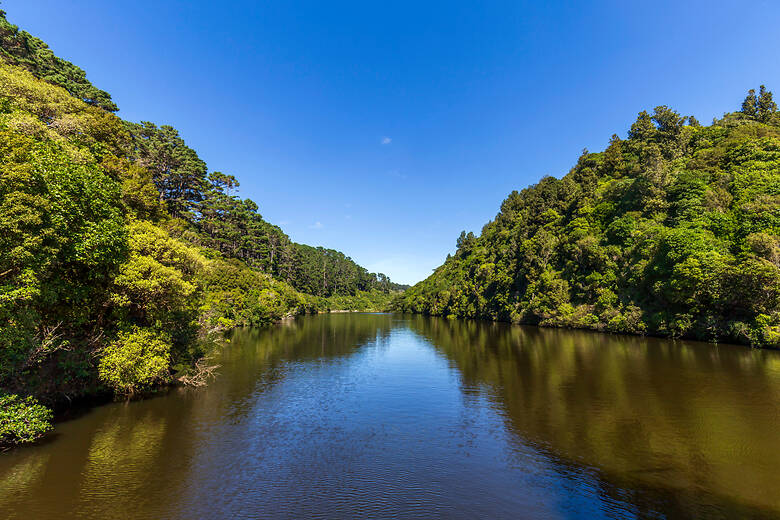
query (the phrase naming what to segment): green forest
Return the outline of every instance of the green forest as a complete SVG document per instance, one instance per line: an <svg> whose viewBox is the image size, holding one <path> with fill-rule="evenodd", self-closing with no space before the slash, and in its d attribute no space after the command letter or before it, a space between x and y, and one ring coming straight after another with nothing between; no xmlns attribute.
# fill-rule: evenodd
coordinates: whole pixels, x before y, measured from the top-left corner
<svg viewBox="0 0 780 520"><path fill-rule="evenodd" d="M771 93L762 85L758 92L750 89L739 110L703 126L692 116L683 116L665 105L639 113L625 140L613 134L605 151L594 153L584 150L574 167L562 178L544 177L538 184L508 195L494 220L484 226L480 235L463 232L457 240L457 250L429 277L404 293L394 304L397 310L438 316L476 318L546 326L744 343L759 347L780 347L780 115Z"/></svg>
<svg viewBox="0 0 780 520"><path fill-rule="evenodd" d="M82 69L55 56L45 43L9 23L0 10L0 286L0 445L35 440L50 429L54 408L85 396L135 396L174 382L202 384L211 371L203 358L225 330L244 325L265 325L293 315L333 310L385 310L393 294L406 287L392 283L386 275L370 273L339 251L294 243L280 228L264 221L255 202L236 196L239 183L236 177L209 169L172 126L122 121L109 94L91 85Z"/></svg>

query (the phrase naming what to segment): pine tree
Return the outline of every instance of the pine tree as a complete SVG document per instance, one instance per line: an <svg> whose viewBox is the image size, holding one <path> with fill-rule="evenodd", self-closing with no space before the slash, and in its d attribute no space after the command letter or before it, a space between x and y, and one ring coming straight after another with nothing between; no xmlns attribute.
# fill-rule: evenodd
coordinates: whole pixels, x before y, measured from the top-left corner
<svg viewBox="0 0 780 520"><path fill-rule="evenodd" d="M777 105L773 100L773 96L771 91L766 90L765 86L761 84L758 99L756 105L757 118L763 122L767 122L772 115L777 111Z"/></svg>
<svg viewBox="0 0 780 520"><path fill-rule="evenodd" d="M741 112L747 116L755 118L757 114L757 100L754 89L749 89L748 94L742 103Z"/></svg>
<svg viewBox="0 0 780 520"><path fill-rule="evenodd" d="M195 151L187 146L176 129L168 125L157 126L149 121L139 124L127 123L133 137L134 149L132 154L139 165L146 168L152 173L153 179L160 193L160 200L167 203L170 212L175 218L184 217L202 198L206 183L207 168L205 162L200 159Z"/></svg>

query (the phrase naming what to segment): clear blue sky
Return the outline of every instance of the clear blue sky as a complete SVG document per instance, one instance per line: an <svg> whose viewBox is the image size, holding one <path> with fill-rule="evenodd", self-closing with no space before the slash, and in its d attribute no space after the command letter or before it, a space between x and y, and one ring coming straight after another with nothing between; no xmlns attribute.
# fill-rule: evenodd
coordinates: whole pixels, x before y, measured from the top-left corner
<svg viewBox="0 0 780 520"><path fill-rule="evenodd" d="M762 83L780 92L780 2L578 2L383 2L207 1L3 0L10 21L46 41L56 53L84 68L93 84L111 93L124 119L174 125L212 169L234 174L241 182L241 195L256 200L265 219L280 225L295 241L339 249L371 270L386 272L395 281L411 283L424 278L453 250L460 230L480 231L509 192L536 182L546 173L561 177L575 162L582 149L602 150L612 133L624 135L639 111L665 103L704 122L738 107L747 89Z"/></svg>

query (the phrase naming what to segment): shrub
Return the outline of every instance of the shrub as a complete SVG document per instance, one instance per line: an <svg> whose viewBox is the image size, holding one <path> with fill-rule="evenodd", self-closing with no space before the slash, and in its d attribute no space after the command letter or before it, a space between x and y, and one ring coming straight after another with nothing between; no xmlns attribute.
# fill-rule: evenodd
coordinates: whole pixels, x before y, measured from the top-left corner
<svg viewBox="0 0 780 520"><path fill-rule="evenodd" d="M53 415L50 409L38 403L34 398L30 397L23 399L16 395L9 394L0 396L0 444L15 444L32 442L40 438L52 429L51 420Z"/></svg>
<svg viewBox="0 0 780 520"><path fill-rule="evenodd" d="M756 318L753 325L749 328L749 336L751 345L756 346L768 346L775 347L780 345L780 327L775 319L765 314L759 314Z"/></svg>
<svg viewBox="0 0 780 520"><path fill-rule="evenodd" d="M169 336L147 328L134 327L131 331L120 333L118 339L107 346L99 363L99 375L102 381L119 393L133 393L163 381L169 374L171 342Z"/></svg>

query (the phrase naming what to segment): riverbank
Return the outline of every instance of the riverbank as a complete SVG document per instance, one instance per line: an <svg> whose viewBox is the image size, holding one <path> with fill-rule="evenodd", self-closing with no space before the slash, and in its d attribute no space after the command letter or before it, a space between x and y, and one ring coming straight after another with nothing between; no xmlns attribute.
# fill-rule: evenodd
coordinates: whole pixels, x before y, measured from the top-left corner
<svg viewBox="0 0 780 520"><path fill-rule="evenodd" d="M694 335L675 336L669 333L651 332L643 330L626 330L619 328L612 329L602 324L587 323L580 321L568 322L564 320L560 321L548 322L531 321L527 322L475 317L476 318L460 318L452 315L446 316L422 313L406 312L396 309L391 312L412 316L416 315L423 316L441 318L449 320L458 320L475 321L483 323L498 323L510 326L535 327L541 329L582 331L595 334L602 334L611 336L644 337L673 341L693 341L708 344L712 346L727 345L742 348L765 350L780 350L780 344L774 343L766 343L752 344L748 341L738 341L733 338L704 338Z"/></svg>

